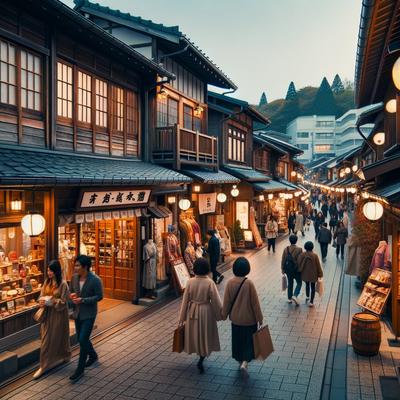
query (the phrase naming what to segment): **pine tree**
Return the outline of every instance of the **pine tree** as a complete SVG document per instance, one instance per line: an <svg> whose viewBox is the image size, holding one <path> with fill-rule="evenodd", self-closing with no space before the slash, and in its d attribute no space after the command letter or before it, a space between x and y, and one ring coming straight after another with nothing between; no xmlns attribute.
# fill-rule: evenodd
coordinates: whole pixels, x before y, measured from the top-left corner
<svg viewBox="0 0 400 400"><path fill-rule="evenodd" d="M295 86L293 81L291 81L288 88L285 100L291 100L297 97L297 94Z"/></svg>
<svg viewBox="0 0 400 400"><path fill-rule="evenodd" d="M265 92L262 93L259 103L259 106L262 106L268 103L267 100L267 98Z"/></svg>
<svg viewBox="0 0 400 400"><path fill-rule="evenodd" d="M344 91L344 86L340 77L338 74L336 74L332 83L331 87L332 91L334 94L338 94Z"/></svg>
<svg viewBox="0 0 400 400"><path fill-rule="evenodd" d="M333 95L332 90L325 76L324 77L319 88L314 100L314 104L312 108L314 115L336 115L337 109L335 99Z"/></svg>

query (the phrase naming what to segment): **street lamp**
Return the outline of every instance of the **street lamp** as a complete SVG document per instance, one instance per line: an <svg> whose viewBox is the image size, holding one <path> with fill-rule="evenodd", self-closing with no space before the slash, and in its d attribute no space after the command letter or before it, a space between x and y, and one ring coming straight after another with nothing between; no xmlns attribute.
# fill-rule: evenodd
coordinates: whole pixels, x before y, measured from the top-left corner
<svg viewBox="0 0 400 400"><path fill-rule="evenodd" d="M232 187L231 193L232 197L237 197L239 194L239 188L238 190L237 185L233 185L233 189Z"/></svg>

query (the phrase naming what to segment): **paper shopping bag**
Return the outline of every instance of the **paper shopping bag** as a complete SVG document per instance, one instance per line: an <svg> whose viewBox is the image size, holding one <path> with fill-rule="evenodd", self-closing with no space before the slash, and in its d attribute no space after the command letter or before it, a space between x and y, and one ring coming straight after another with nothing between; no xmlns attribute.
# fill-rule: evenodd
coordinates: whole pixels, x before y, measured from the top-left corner
<svg viewBox="0 0 400 400"><path fill-rule="evenodd" d="M321 297L323 296L324 290L324 282L322 278L318 279L318 280L316 284L316 291L319 295Z"/></svg>
<svg viewBox="0 0 400 400"><path fill-rule="evenodd" d="M287 276L285 275L286 274L282 275L282 291L286 291L287 289L288 284L287 280Z"/></svg>
<svg viewBox="0 0 400 400"><path fill-rule="evenodd" d="M266 326L259 328L253 335L253 342L255 358L259 360L265 360L274 350L273 344L268 325L264 325Z"/></svg>
<svg viewBox="0 0 400 400"><path fill-rule="evenodd" d="M178 328L174 330L173 341L172 352L174 352L181 353L184 349L185 328L185 325L181 325L183 326L178 326Z"/></svg>

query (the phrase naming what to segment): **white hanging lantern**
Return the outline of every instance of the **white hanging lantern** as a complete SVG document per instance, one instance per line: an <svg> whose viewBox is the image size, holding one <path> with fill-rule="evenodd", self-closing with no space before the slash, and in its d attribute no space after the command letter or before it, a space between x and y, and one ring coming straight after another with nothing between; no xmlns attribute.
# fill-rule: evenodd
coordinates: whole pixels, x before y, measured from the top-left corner
<svg viewBox="0 0 400 400"><path fill-rule="evenodd" d="M292 178L293 177L296 177L297 175L296 171L293 170L291 173Z"/></svg>
<svg viewBox="0 0 400 400"><path fill-rule="evenodd" d="M39 214L27 214L22 218L21 223L21 227L24 233L27 235L32 237L40 235L45 229L46 222L43 216Z"/></svg>
<svg viewBox="0 0 400 400"><path fill-rule="evenodd" d="M293 194L288 194L287 198L289 199L293 199Z"/></svg>
<svg viewBox="0 0 400 400"><path fill-rule="evenodd" d="M373 140L375 144L379 146L379 145L383 145L385 142L385 133L383 132L378 132L373 136Z"/></svg>
<svg viewBox="0 0 400 400"><path fill-rule="evenodd" d="M232 187L231 193L232 197L237 197L239 194L239 188L238 190L237 185L233 185L233 189Z"/></svg>
<svg viewBox="0 0 400 400"><path fill-rule="evenodd" d="M175 204L176 202L176 197L174 196L169 196L167 199L167 203L170 204Z"/></svg>
<svg viewBox="0 0 400 400"><path fill-rule="evenodd" d="M352 167L352 171L355 172L358 170L358 166L357 165L353 165Z"/></svg>
<svg viewBox="0 0 400 400"><path fill-rule="evenodd" d="M188 199L181 199L178 204L180 209L184 211L188 210L190 208L191 204L190 200Z"/></svg>
<svg viewBox="0 0 400 400"><path fill-rule="evenodd" d="M400 90L400 57L399 57L394 64L392 70L392 77L394 84L396 87L396 88Z"/></svg>
<svg viewBox="0 0 400 400"><path fill-rule="evenodd" d="M11 210L14 211L21 211L22 209L22 200L12 200L10 203Z"/></svg>
<svg viewBox="0 0 400 400"><path fill-rule="evenodd" d="M271 200L272 200L274 196L272 195L274 194L268 194L268 199Z"/></svg>
<svg viewBox="0 0 400 400"><path fill-rule="evenodd" d="M397 108L396 99L391 99L386 103L385 108L388 113L395 113Z"/></svg>
<svg viewBox="0 0 400 400"><path fill-rule="evenodd" d="M227 198L226 194L224 193L218 193L217 197L217 201L220 203L222 203L226 202Z"/></svg>
<svg viewBox="0 0 400 400"><path fill-rule="evenodd" d="M345 189L343 188L341 188L339 189L341 193L344 193L345 191Z"/></svg>
<svg viewBox="0 0 400 400"><path fill-rule="evenodd" d="M264 195L262 194L258 196L258 200L261 202L263 202L265 199Z"/></svg>
<svg viewBox="0 0 400 400"><path fill-rule="evenodd" d="M345 174L349 174L351 171L350 167L346 167L345 170Z"/></svg>
<svg viewBox="0 0 400 400"><path fill-rule="evenodd" d="M198 193L199 193L201 189L200 185L194 185L193 188L193 192Z"/></svg>
<svg viewBox="0 0 400 400"><path fill-rule="evenodd" d="M382 204L376 201L370 201L366 203L365 203L363 207L363 213L364 215L368 220L375 221L381 218L384 210Z"/></svg>

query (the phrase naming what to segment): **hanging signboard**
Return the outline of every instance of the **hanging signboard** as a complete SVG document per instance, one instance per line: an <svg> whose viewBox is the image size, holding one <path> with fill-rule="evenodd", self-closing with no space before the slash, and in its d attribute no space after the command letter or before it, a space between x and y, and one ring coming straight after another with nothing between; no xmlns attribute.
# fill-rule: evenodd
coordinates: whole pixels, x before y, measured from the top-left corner
<svg viewBox="0 0 400 400"><path fill-rule="evenodd" d="M241 229L246 229L246 231L249 227L249 202L237 201L236 204L236 220L240 221Z"/></svg>
<svg viewBox="0 0 400 400"><path fill-rule="evenodd" d="M136 190L100 191L85 191L82 193L79 207L82 209L102 208L134 206L146 205L149 201L151 190L147 189L134 189Z"/></svg>
<svg viewBox="0 0 400 400"><path fill-rule="evenodd" d="M202 214L215 213L216 207L216 201L217 193L216 192L212 193L198 194L199 200L199 214Z"/></svg>
<svg viewBox="0 0 400 400"><path fill-rule="evenodd" d="M179 293L183 293L185 289L190 278L190 274L186 265L182 257L177 259L171 264L171 268L173 272Z"/></svg>

